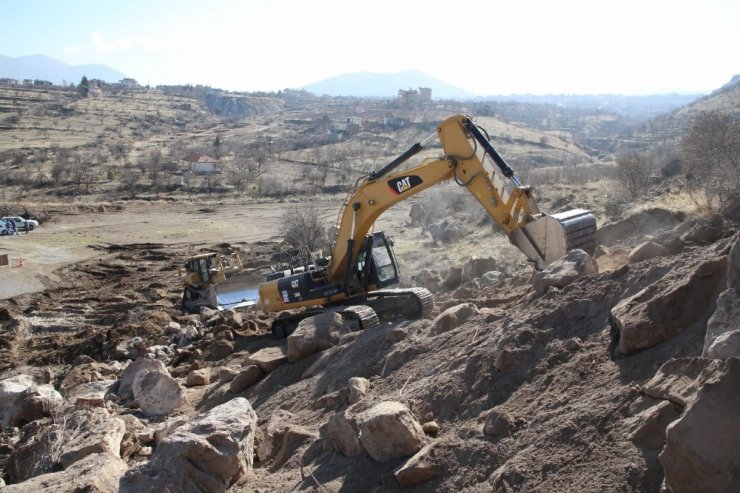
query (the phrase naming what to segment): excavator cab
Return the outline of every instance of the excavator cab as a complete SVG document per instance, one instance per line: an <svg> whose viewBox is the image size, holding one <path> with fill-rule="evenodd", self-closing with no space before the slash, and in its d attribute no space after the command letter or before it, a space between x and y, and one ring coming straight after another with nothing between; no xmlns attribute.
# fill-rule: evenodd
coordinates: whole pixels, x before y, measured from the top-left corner
<svg viewBox="0 0 740 493"><path fill-rule="evenodd" d="M365 292L369 289L380 289L398 283L400 278L398 266L394 252L392 248L393 241L382 232L377 232L371 235L367 235L365 240L364 247L357 256L356 265L357 277L360 282L362 287L361 291Z"/></svg>

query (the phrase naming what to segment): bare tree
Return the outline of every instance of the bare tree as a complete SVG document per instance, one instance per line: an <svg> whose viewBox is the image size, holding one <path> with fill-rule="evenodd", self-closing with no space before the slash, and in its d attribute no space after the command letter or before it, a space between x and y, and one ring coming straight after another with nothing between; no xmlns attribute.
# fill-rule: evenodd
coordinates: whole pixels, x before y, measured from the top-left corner
<svg viewBox="0 0 740 493"><path fill-rule="evenodd" d="M124 169L120 177L121 186L122 190L128 193L131 199L135 198L136 194L138 190L138 185L141 178L140 173L136 170L131 165L127 163L124 167Z"/></svg>
<svg viewBox="0 0 740 493"><path fill-rule="evenodd" d="M635 199L647 188L651 174L651 161L645 156L635 152L631 152L618 157L616 161L616 166L615 177L631 199Z"/></svg>
<svg viewBox="0 0 740 493"><path fill-rule="evenodd" d="M290 208L284 213L281 219L285 227L285 241L294 247L301 248L308 248L309 252L328 245L328 239L327 230L324 225L317 208L312 205Z"/></svg>
<svg viewBox="0 0 740 493"><path fill-rule="evenodd" d="M699 114L682 140L681 144L683 155L687 165L687 179L692 192L703 192L706 207L710 209L721 208L731 199L739 194L740 186L740 171L737 164L740 159L740 120L736 116L714 110Z"/></svg>

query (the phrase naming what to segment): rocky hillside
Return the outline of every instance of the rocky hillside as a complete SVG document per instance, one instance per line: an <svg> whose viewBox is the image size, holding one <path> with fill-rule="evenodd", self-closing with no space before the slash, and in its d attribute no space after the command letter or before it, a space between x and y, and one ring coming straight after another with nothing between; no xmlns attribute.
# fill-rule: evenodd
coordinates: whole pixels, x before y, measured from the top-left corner
<svg viewBox="0 0 740 493"><path fill-rule="evenodd" d="M689 127L695 117L702 112L709 111L719 111L732 115L736 118L740 117L740 76L736 75L729 82L705 97L700 98L690 104L655 118L631 133L636 137L633 141L653 144L660 143L681 137ZM625 139L630 142L634 139L630 137Z"/></svg>
<svg viewBox="0 0 740 493"><path fill-rule="evenodd" d="M390 323L363 332L337 314L306 319L286 342L269 334L269 317L251 311L202 312L199 316L179 314L175 262L183 251L154 244L109 247L103 257L65 268L58 283L44 292L8 300L1 309L0 460L7 491L228 491L232 492L345 491L733 491L739 488L740 328L738 324L740 256L737 215L700 220L649 210L601 229L601 245L592 257L578 250L533 277L505 277L492 259L472 259L464 265L417 273L415 280L436 292L435 314L428 319ZM268 261L271 245L256 245L243 253L248 266Z"/></svg>

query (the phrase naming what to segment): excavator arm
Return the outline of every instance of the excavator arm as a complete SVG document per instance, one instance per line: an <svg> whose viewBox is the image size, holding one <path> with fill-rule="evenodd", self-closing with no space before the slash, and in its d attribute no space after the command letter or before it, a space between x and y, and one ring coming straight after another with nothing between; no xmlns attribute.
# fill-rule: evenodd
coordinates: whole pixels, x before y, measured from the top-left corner
<svg viewBox="0 0 740 493"><path fill-rule="evenodd" d="M346 199L339 214L336 237L332 249L331 262L327 268L326 277L337 282L346 279L352 263L362 248L365 235L369 233L378 217L389 208L441 182L453 179L458 185L465 186L509 237L511 243L521 250L538 270L566 254L567 250L591 242L596 228L595 218L586 211L579 210L566 212L562 218L541 214L532 195L532 188L522 185L511 168L498 153L482 130L468 116L458 115L449 118L440 124L436 132L414 146L380 170L369 175ZM394 169L429 145L436 138L442 143L443 155L436 159L427 159L417 166L395 173ZM485 160L486 155L498 167L498 173Z"/></svg>

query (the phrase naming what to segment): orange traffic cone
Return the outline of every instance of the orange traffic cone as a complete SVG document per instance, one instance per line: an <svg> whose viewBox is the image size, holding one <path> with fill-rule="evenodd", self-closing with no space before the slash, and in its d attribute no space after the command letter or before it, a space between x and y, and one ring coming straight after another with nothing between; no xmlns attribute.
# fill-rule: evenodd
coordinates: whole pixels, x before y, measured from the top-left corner
<svg viewBox="0 0 740 493"><path fill-rule="evenodd" d="M23 267L24 263L23 265L23 259L21 258L19 258L19 262L18 266L19 268Z"/></svg>

